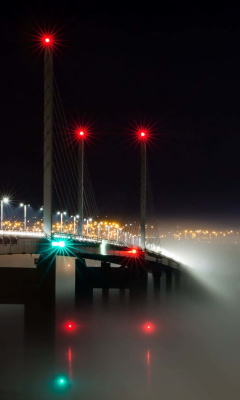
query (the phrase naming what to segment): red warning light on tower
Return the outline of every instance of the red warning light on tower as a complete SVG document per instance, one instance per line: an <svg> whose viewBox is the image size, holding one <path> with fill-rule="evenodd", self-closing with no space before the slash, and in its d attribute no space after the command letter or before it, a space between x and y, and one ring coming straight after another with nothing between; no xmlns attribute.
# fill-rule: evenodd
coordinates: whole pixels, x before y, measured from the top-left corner
<svg viewBox="0 0 240 400"><path fill-rule="evenodd" d="M54 51L58 49L61 42L62 42L59 38L58 31L52 31L54 30L45 31L41 30L35 35L34 36L34 41L38 42L37 43L37 46L39 50L50 50Z"/></svg>
<svg viewBox="0 0 240 400"><path fill-rule="evenodd" d="M73 143L74 141L77 145L77 143L82 142L91 143L93 139L91 138L93 137L92 133L92 129L93 123L87 122L88 121L81 123L75 122L77 123L73 123L72 127L69 132L71 135Z"/></svg>
<svg viewBox="0 0 240 400"><path fill-rule="evenodd" d="M147 140L149 137L150 132L148 128L143 126L138 126L135 132L138 140L143 141L147 141Z"/></svg>
<svg viewBox="0 0 240 400"><path fill-rule="evenodd" d="M42 34L41 40L43 47L47 47L50 48L54 47L55 41L55 39L53 35L51 34L44 34L43 36Z"/></svg>
<svg viewBox="0 0 240 400"><path fill-rule="evenodd" d="M81 125L76 125L73 130L73 131L75 135L75 140L79 141L81 139L83 140L88 139L89 134L89 130L87 126Z"/></svg>

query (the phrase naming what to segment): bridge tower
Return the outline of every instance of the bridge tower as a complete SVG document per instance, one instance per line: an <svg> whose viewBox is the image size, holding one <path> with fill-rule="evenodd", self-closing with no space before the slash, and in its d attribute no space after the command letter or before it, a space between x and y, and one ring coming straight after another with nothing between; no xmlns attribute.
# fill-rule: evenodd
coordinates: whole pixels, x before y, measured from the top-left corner
<svg viewBox="0 0 240 400"><path fill-rule="evenodd" d="M46 234L51 235L52 225L52 147L53 125L53 50L54 40L53 36L49 34L50 35L44 35L42 39L44 50L44 165L43 200L43 229Z"/></svg>
<svg viewBox="0 0 240 400"><path fill-rule="evenodd" d="M85 130L81 129L79 129L78 136L79 136L78 145L78 213L79 217L78 228L78 235L82 235L83 223L83 206L84 198L83 200L84 186L84 181L83 183L84 175L83 171L84 165L84 146L85 134L86 134Z"/></svg>
<svg viewBox="0 0 240 400"><path fill-rule="evenodd" d="M141 221L140 225L141 229L140 246L144 249L145 249L146 241L145 237L146 235L146 149L147 133L144 131L140 131L139 133L141 144Z"/></svg>

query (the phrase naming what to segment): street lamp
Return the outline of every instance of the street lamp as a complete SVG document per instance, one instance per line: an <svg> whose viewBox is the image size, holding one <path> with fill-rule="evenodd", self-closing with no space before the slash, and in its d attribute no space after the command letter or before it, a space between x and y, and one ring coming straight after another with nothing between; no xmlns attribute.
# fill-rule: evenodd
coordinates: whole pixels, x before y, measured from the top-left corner
<svg viewBox="0 0 240 400"><path fill-rule="evenodd" d="M24 230L26 230L27 220L27 207L28 207L31 205L29 204L20 203L20 207L23 207L24 211Z"/></svg>
<svg viewBox="0 0 240 400"><path fill-rule="evenodd" d="M75 215L77 216L71 216L71 218L73 218L74 223L74 227L73 232L75 236L76 233L76 219L80 218L79 217L79 215Z"/></svg>
<svg viewBox="0 0 240 400"><path fill-rule="evenodd" d="M91 222L92 222L92 218L88 218L90 219L84 219L85 222L86 220L86 236L88 236L88 223Z"/></svg>
<svg viewBox="0 0 240 400"><path fill-rule="evenodd" d="M63 215L66 215L68 213L64 212L57 212L58 215L60 215L60 231L62 234L63 222Z"/></svg>
<svg viewBox="0 0 240 400"><path fill-rule="evenodd" d="M108 240L110 240L110 233L111 225L108 225Z"/></svg>
<svg viewBox="0 0 240 400"><path fill-rule="evenodd" d="M101 223L102 222L98 223L97 230L97 237L100 238L101 227Z"/></svg>
<svg viewBox="0 0 240 400"><path fill-rule="evenodd" d="M9 203L9 199L8 197L3 197L0 201L1 209L1 213L0 226L1 231L3 228L3 204L7 204Z"/></svg>

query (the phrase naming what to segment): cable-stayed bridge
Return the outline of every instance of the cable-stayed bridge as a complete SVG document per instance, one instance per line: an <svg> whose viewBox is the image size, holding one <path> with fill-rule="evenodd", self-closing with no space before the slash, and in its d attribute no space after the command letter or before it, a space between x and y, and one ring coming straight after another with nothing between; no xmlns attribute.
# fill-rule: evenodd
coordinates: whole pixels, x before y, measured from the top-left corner
<svg viewBox="0 0 240 400"><path fill-rule="evenodd" d="M93 288L100 287L104 289L115 288L129 288L133 291L146 291L148 273L152 273L155 287L159 288L161 273L166 273L166 281L170 286L173 274L179 281L179 263L159 252L150 250L146 243L147 185L147 147L148 133L142 126L137 134L141 153L141 183L139 200L140 210L140 241L139 246L132 246L121 242L83 236L83 221L90 204L94 204L92 187L87 178L87 170L84 149L88 135L88 127L80 126L76 128L75 137L78 143L74 150L69 135L63 132L66 123L53 71L53 52L52 37L44 35L42 42L44 49L44 119L43 202L43 232L13 232L4 230L0 230L0 255L21 254L31 254L38 255L35 259L35 267L31 269L17 268L7 268L1 265L0 272L0 297L2 302L27 302L33 297L50 302L54 299L55 281L56 256L74 257L76 261L75 290L76 299L92 292ZM77 235L53 233L52 214L54 195L63 210L65 206L64 200L68 203L73 199L74 214L78 218ZM88 267L86 260L94 260L99 262L99 267ZM1 199L1 229L3 216L3 203Z"/></svg>

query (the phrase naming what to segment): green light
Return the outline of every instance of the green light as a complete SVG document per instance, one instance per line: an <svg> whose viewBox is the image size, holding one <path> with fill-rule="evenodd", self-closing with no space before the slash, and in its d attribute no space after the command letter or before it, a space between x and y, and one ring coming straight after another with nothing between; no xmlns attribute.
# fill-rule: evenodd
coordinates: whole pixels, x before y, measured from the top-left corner
<svg viewBox="0 0 240 400"><path fill-rule="evenodd" d="M57 247L64 248L65 246L65 241L52 241L52 247Z"/></svg>

